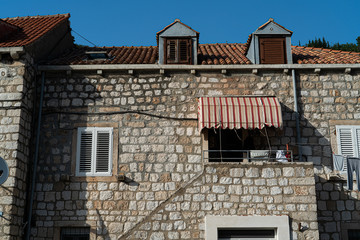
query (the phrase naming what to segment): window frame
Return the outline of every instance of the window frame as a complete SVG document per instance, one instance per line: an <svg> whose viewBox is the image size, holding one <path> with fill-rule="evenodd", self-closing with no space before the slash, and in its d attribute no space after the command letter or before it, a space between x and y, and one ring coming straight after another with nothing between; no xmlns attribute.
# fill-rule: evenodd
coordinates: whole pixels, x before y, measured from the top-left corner
<svg viewBox="0 0 360 240"><path fill-rule="evenodd" d="M84 127L78 127L77 131L76 146L76 162L75 177L93 177L112 176L113 172L113 151L114 147L113 144L113 140L114 136L112 127L91 127L88 126ZM109 145L108 158L109 156L108 163L108 172L96 172L96 161L97 163L96 154L97 145L98 133L102 131L103 132L109 132ZM80 158L81 138L81 134L86 131L92 133L92 142L91 165L91 172L80 172Z"/></svg>
<svg viewBox="0 0 360 240"><path fill-rule="evenodd" d="M192 38L188 37L166 37L168 38L164 38L164 63L167 64L191 64L192 60ZM169 51L168 45L170 41L174 41L176 42L175 47L175 59L173 60L170 59L169 56L171 54ZM185 60L181 60L181 52L180 46L182 41L186 41L187 50L186 48L187 55L187 59Z"/></svg>
<svg viewBox="0 0 360 240"><path fill-rule="evenodd" d="M284 215L280 216L218 216L207 215L205 218L205 240L218 240L218 229L243 229L241 230L250 229L268 230L273 229L275 232L275 239L280 240L290 239L290 228L289 217Z"/></svg>
<svg viewBox="0 0 360 240"><path fill-rule="evenodd" d="M344 130L350 130L351 132L351 137L350 141L352 146L353 153L353 157L359 157L360 153L360 125L336 125L336 132L337 146L337 150L339 155L346 155L348 154L343 154L341 138L341 131ZM359 131L359 135L357 137L357 131Z"/></svg>

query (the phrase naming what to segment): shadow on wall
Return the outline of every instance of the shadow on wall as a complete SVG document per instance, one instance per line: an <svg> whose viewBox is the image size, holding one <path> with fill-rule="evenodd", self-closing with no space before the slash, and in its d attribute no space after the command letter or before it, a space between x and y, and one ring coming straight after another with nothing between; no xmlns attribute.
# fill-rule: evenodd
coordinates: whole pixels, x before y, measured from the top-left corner
<svg viewBox="0 0 360 240"><path fill-rule="evenodd" d="M341 178L333 169L332 153L337 151L333 149L337 144L329 142L337 139L332 137L331 128L335 128L331 124L329 120L338 120L333 118L338 118L340 117L337 111L337 105L342 105L342 103L331 104L322 102L322 97L300 96L304 86L304 92L309 92L309 89L315 89L314 82L301 82L297 79L298 101L301 115L300 126L302 143L301 141L302 153L306 160L314 163L314 168L316 187L317 211L320 239L347 239L348 229L359 229L360 225L360 205L358 201L360 197L359 191L353 191L347 190L346 174L341 174Z"/></svg>
<svg viewBox="0 0 360 240"><path fill-rule="evenodd" d="M90 239L95 239L98 235L106 239L111 239L104 219L109 213L102 210L105 204L112 205L106 201L106 194L113 194L109 188L110 183L102 182L90 177L77 177L75 172L76 164L77 135L78 127L83 127L95 121L107 121L109 116L102 117L97 114L105 103L103 84L100 76L86 78L82 76L63 76L59 80L59 75L48 74L46 78L44 95L42 128L40 150L34 208L34 227L31 232L35 238L45 237L59 239L62 234L69 236L80 231L86 235L90 233Z"/></svg>

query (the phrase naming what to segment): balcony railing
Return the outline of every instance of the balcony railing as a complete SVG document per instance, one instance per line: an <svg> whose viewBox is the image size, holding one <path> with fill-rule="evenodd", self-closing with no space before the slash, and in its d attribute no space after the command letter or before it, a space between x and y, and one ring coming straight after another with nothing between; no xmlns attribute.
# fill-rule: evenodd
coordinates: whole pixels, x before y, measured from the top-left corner
<svg viewBox="0 0 360 240"><path fill-rule="evenodd" d="M290 150L203 150L203 160L210 162L293 162L293 152Z"/></svg>

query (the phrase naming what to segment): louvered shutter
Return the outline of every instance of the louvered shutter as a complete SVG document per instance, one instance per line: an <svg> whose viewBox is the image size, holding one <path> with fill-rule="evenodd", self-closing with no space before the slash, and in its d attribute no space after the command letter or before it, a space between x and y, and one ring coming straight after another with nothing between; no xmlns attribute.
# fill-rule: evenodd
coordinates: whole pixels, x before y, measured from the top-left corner
<svg viewBox="0 0 360 240"><path fill-rule="evenodd" d="M260 50L260 63L263 64L285 64L286 62L286 55L285 38L272 38L268 37L270 38L259 38Z"/></svg>
<svg viewBox="0 0 360 240"><path fill-rule="evenodd" d="M185 64L190 64L191 62L191 39L189 38L186 38L182 39L166 39L166 52L164 56L166 64L176 64L180 63Z"/></svg>
<svg viewBox="0 0 360 240"><path fill-rule="evenodd" d="M98 128L79 128L77 142L78 142L76 162L76 176L110 176L112 172L112 128Z"/></svg>
<svg viewBox="0 0 360 240"><path fill-rule="evenodd" d="M110 137L110 132L108 131L98 131L97 134L96 155L96 170L94 170L98 173L107 173L109 172L110 154L110 142L111 144Z"/></svg>
<svg viewBox="0 0 360 240"><path fill-rule="evenodd" d="M338 154L345 156L356 157L360 157L360 126L348 125L339 125L341 126L336 126L337 139L338 149ZM346 173L347 167L347 163L345 160L344 165L344 169L343 169Z"/></svg>
<svg viewBox="0 0 360 240"><path fill-rule="evenodd" d="M337 134L339 146L338 145L339 154L346 156L355 156L354 141L351 127L339 127L337 130Z"/></svg>
<svg viewBox="0 0 360 240"><path fill-rule="evenodd" d="M358 157L360 157L360 126L358 127L354 127L355 129L355 136L356 140L355 155Z"/></svg>
<svg viewBox="0 0 360 240"><path fill-rule="evenodd" d="M172 40L167 39L167 63L176 63L177 61L177 41L176 39Z"/></svg>
<svg viewBox="0 0 360 240"><path fill-rule="evenodd" d="M179 63L189 63L190 61L190 39L180 39L179 42Z"/></svg>
<svg viewBox="0 0 360 240"><path fill-rule="evenodd" d="M89 173L91 172L91 168L93 151L92 152L93 146L93 132L91 131L86 131L85 129L80 132L80 148L79 153L80 151L79 160L79 166L78 168L80 173Z"/></svg>

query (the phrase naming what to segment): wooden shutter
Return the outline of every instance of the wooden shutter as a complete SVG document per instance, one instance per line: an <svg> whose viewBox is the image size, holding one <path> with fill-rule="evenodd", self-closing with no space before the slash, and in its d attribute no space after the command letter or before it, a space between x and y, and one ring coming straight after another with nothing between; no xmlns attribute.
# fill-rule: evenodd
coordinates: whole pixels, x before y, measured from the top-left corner
<svg viewBox="0 0 360 240"><path fill-rule="evenodd" d="M181 39L177 42L179 42L179 48L178 46L179 52L179 63L190 63L190 59L191 51L190 53L191 48L190 39Z"/></svg>
<svg viewBox="0 0 360 240"><path fill-rule="evenodd" d="M168 38L167 43L167 55L166 57L167 63L176 63L177 61L177 41L176 39L170 40Z"/></svg>
<svg viewBox="0 0 360 240"><path fill-rule="evenodd" d="M80 147L79 166L78 168L80 173L89 173L91 172L91 168L93 151L92 152L93 146L93 134L94 133L84 130L80 132Z"/></svg>
<svg viewBox="0 0 360 240"><path fill-rule="evenodd" d="M100 172L105 173L109 172L110 154L110 148L111 150L110 143L111 143L110 138L110 132L108 131L98 131L97 134L96 155L96 170L94 170L98 173Z"/></svg>
<svg viewBox="0 0 360 240"><path fill-rule="evenodd" d="M168 64L190 64L191 62L191 39L189 38L184 38L182 39L166 39L166 52L164 55L165 60L164 62Z"/></svg>
<svg viewBox="0 0 360 240"><path fill-rule="evenodd" d="M260 56L260 63L263 64L286 64L286 51L285 38L273 38L267 37L269 38L259 38Z"/></svg>

